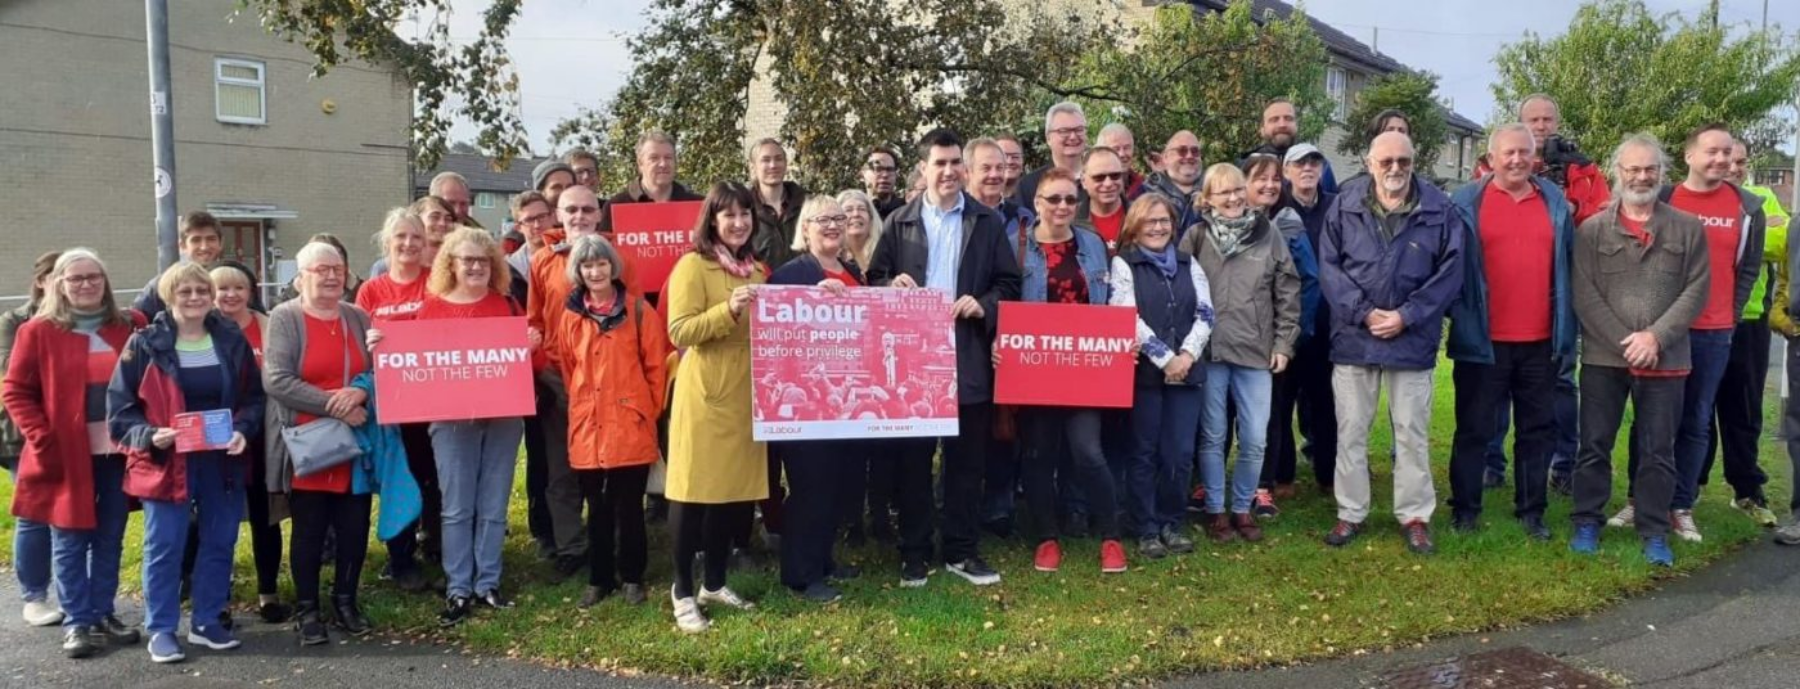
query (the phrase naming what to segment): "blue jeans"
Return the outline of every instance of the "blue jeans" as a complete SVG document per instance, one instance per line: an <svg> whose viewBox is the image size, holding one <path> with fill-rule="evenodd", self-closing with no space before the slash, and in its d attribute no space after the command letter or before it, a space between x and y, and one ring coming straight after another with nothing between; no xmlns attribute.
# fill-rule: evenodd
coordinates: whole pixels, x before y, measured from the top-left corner
<svg viewBox="0 0 1800 689"><path fill-rule="evenodd" d="M15 518L13 549L14 563L24 602L46 601L51 580L51 538L49 526L45 523L22 518ZM16 487L16 472L12 476Z"/></svg>
<svg viewBox="0 0 1800 689"><path fill-rule="evenodd" d="M443 502L443 565L448 580L447 595L466 596L497 590L501 581L501 552L507 525L507 510L524 426L519 418L508 418L453 422L435 422L429 426Z"/></svg>
<svg viewBox="0 0 1800 689"><path fill-rule="evenodd" d="M58 597L65 615L64 627L97 625L101 619L115 614L115 600L118 588L122 543L128 514L126 497L123 492L124 460L121 455L97 455L92 457L95 498L96 527L92 529L67 529L51 526L52 558Z"/></svg>
<svg viewBox="0 0 1800 689"><path fill-rule="evenodd" d="M1675 447L1677 479L1671 510L1692 509L1697 498L1698 484L1708 451L1715 399L1730 358L1733 329L1715 330L1690 330L1689 339L1692 361L1692 369L1685 382L1684 398Z"/></svg>
<svg viewBox="0 0 1800 689"><path fill-rule="evenodd" d="M1237 429L1238 452L1232 480L1231 512L1248 513L1259 483L1265 449L1266 435L1272 400L1272 376L1270 371L1214 362L1206 364L1206 383L1203 387L1204 404L1201 423L1202 430L1199 454L1203 482L1207 491L1205 508L1208 514L1224 513L1225 451L1227 431L1227 397L1228 393L1237 408Z"/></svg>
<svg viewBox="0 0 1800 689"><path fill-rule="evenodd" d="M228 457L218 451L188 455L186 461L188 501L176 502L144 499L145 525L142 567L145 597L145 628L148 633L175 632L179 626L181 607L181 565L189 534L190 515L196 515L198 547L192 575L192 628L216 624L229 596L236 543L246 507L245 486L249 472L243 458Z"/></svg>
<svg viewBox="0 0 1800 689"><path fill-rule="evenodd" d="M1132 417L1136 447L1128 471L1129 499L1132 517L1141 538L1155 537L1165 528L1181 529L1184 517L1196 440L1191 430L1200 423L1203 389L1195 386L1154 385L1136 387Z"/></svg>

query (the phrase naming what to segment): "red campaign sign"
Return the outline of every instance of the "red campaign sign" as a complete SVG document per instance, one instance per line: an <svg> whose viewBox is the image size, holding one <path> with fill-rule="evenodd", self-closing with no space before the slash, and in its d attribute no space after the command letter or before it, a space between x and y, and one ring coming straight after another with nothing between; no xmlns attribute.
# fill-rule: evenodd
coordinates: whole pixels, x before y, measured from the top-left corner
<svg viewBox="0 0 1800 689"><path fill-rule="evenodd" d="M759 288L751 312L754 437L757 441L952 436L958 433L956 359L950 297L931 289L853 288L840 297L815 287L767 286Z"/></svg>
<svg viewBox="0 0 1800 689"><path fill-rule="evenodd" d="M700 200L658 203L627 203L608 206L613 222L613 235L609 238L626 262L630 264L636 288L643 293L659 293L679 258L692 248L691 234L703 204Z"/></svg>
<svg viewBox="0 0 1800 689"><path fill-rule="evenodd" d="M382 340L373 352L379 421L384 424L533 416L535 410L531 353L525 317L437 319L382 323Z"/></svg>
<svg viewBox="0 0 1800 689"><path fill-rule="evenodd" d="M1136 310L1130 307L1014 302L1000 303L996 349L1000 356L996 376L996 403L1013 405L1124 408L1132 407Z"/></svg>

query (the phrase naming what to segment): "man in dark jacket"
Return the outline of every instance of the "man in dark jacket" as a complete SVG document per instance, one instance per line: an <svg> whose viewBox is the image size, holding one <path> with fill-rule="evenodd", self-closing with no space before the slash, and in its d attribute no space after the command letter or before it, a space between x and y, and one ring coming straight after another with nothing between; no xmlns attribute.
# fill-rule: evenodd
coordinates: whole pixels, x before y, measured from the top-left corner
<svg viewBox="0 0 1800 689"><path fill-rule="evenodd" d="M181 261L198 263L209 268L218 262L223 253L222 230L219 221L208 211L192 211L182 217L179 232ZM167 307L156 291L161 272L151 277L143 290L134 301L133 307L142 313L146 319L153 319ZM252 308L262 310L260 289L252 289Z"/></svg>
<svg viewBox="0 0 1800 689"><path fill-rule="evenodd" d="M907 202L897 188L899 171L898 164L898 154L890 147L881 144L870 149L866 155L862 173L865 191L876 206L876 210L884 219Z"/></svg>
<svg viewBox="0 0 1800 689"><path fill-rule="evenodd" d="M1705 230L1698 219L1656 200L1668 164L1660 142L1647 134L1629 136L1613 154L1617 203L1582 224L1576 235L1571 283L1575 310L1583 332L1580 375L1581 448L1573 480L1575 533L1569 546L1579 554L1597 553L1604 510L1612 495L1612 451L1627 400L1635 410L1631 439L1641 452L1630 473L1636 504L1644 507L1631 522L1641 539L1645 557L1652 565L1671 566L1674 560L1667 541L1677 476L1674 446L1687 381L1695 367L1690 346L1691 325L1709 300L1709 252Z"/></svg>
<svg viewBox="0 0 1800 689"><path fill-rule="evenodd" d="M1201 143L1194 133L1188 130L1180 130L1170 136L1159 151L1153 155L1157 170L1145 178L1142 193L1155 192L1168 197L1175 205L1178 217L1174 218L1176 236L1174 241L1179 241L1187 229L1197 221L1197 214L1193 207L1194 194L1199 190L1203 167Z"/></svg>
<svg viewBox="0 0 1800 689"><path fill-rule="evenodd" d="M799 253L792 248L799 215L808 192L798 184L788 179L788 163L786 151L778 140L765 138L752 145L749 151L748 164L751 181L747 186L755 191L757 203L753 209L755 225L751 239L753 254L771 270L784 265Z"/></svg>
<svg viewBox="0 0 1800 689"><path fill-rule="evenodd" d="M1568 205L1557 185L1532 173L1536 150L1530 130L1521 123L1496 127L1489 140L1488 155L1498 166L1495 173L1461 187L1451 199L1468 230L1464 247L1464 278L1460 298L1452 308L1448 352L1454 364L1456 427L1451 465L1453 524L1459 531L1474 531L1481 508L1487 448L1507 404L1517 419L1514 513L1531 539L1548 540L1551 533L1542 520L1546 502L1548 464L1555 440L1555 400L1558 362L1575 356L1575 325L1568 283L1574 227Z"/></svg>
<svg viewBox="0 0 1800 689"><path fill-rule="evenodd" d="M1020 298L1021 271L1007 245L1000 216L965 193L961 138L943 129L928 132L919 143L920 171L927 185L919 198L894 212L872 258L868 276L872 285L940 290L954 296L959 422L959 436L942 439L943 508L941 553L948 570L978 585L997 584L1001 576L979 556L977 526L985 459L992 432L994 371L991 358L1000 302ZM919 587L927 583L932 496L931 465L938 441L910 442L896 453L895 477L899 490L902 569L902 586Z"/></svg>
<svg viewBox="0 0 1800 689"><path fill-rule="evenodd" d="M1240 155L1236 163L1239 168L1245 168L1249 156L1260 154L1271 155L1284 160L1287 152L1297 141L1297 109L1291 100L1278 97L1268 102L1263 110L1259 126L1259 132L1262 142L1256 147ZM1335 194L1339 191L1338 184L1330 164L1327 160L1324 164L1320 184L1322 189Z"/></svg>
<svg viewBox="0 0 1800 689"><path fill-rule="evenodd" d="M1331 330L1334 392L1340 416L1335 488L1339 520L1324 540L1331 546L1344 546L1357 536L1371 507L1367 441L1382 387L1388 390L1395 448L1395 510L1410 550L1422 554L1434 551L1428 524L1435 507L1428 442L1435 367L1445 312L1462 289L1464 225L1445 194L1413 172L1414 147L1405 135L1390 131L1373 140L1365 162L1372 175L1348 183L1327 214L1321 249L1321 286L1332 313Z"/></svg>
<svg viewBox="0 0 1800 689"><path fill-rule="evenodd" d="M1029 208L1035 207L1035 197L1039 181L1047 170L1053 167L1061 169L1080 180L1083 160L1088 148L1088 135L1087 122L1082 106L1071 101L1062 101L1050 107L1045 116L1045 139L1051 154L1052 164L1035 169L1020 179L1014 194L1014 201L1021 206ZM1086 204L1086 192L1078 184L1076 193L1081 203Z"/></svg>
<svg viewBox="0 0 1800 689"><path fill-rule="evenodd" d="M705 197L691 191L676 181L677 158L674 138L660 131L652 130L641 135L635 150L639 178L634 180L602 206L598 232L610 238L613 231L613 207L618 204L682 201L703 201Z"/></svg>
<svg viewBox="0 0 1800 689"><path fill-rule="evenodd" d="M1316 336L1302 337L1290 373L1297 380L1299 430L1307 442L1301 450L1309 456L1317 483L1327 495L1334 491L1337 442L1337 421L1331 380L1329 300L1321 299L1314 311L1313 322L1308 330ZM1338 196L1321 188L1322 176L1327 164L1325 157L1314 145L1302 142L1289 148L1284 159L1284 178L1288 182L1280 206L1293 209L1300 217L1311 247L1318 252L1326 214ZM1274 497L1281 500L1291 497L1291 486L1286 492L1278 484Z"/></svg>
<svg viewBox="0 0 1800 689"><path fill-rule="evenodd" d="M1732 336L1761 271L1765 219L1760 198L1728 182L1734 138L1723 125L1708 124L1689 134L1683 147L1689 174L1681 184L1663 187L1658 198L1674 208L1698 217L1704 226L1709 258L1709 298L1687 334L1692 364L1686 383L1675 449L1677 480L1671 506L1672 533L1686 541L1698 542L1702 538L1693 516L1701 470L1704 466L1717 392L1730 358ZM1616 516L1615 521L1628 524L1638 513Z"/></svg>

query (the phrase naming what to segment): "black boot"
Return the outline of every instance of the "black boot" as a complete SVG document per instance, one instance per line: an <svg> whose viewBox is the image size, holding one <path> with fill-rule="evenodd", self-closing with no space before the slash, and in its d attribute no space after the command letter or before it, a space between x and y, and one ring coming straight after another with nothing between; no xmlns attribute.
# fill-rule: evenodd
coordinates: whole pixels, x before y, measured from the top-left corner
<svg viewBox="0 0 1800 689"><path fill-rule="evenodd" d="M302 600L297 602L294 613L294 624L301 645L317 645L327 643L329 639L327 628L322 619L318 602Z"/></svg>
<svg viewBox="0 0 1800 689"><path fill-rule="evenodd" d="M360 637L370 632L372 627L368 619L364 616L357 603L354 595L345 595L333 594L333 601L334 623L341 630L353 636Z"/></svg>

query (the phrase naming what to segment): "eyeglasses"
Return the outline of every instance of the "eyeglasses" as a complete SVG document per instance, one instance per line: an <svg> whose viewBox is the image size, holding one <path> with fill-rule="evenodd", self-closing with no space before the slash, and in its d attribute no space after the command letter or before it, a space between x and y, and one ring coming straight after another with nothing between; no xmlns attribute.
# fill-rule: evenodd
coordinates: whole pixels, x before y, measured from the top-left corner
<svg viewBox="0 0 1800 689"><path fill-rule="evenodd" d="M1037 197L1048 205L1056 206L1058 205L1069 206L1074 206L1078 204L1080 200L1077 195L1044 195Z"/></svg>
<svg viewBox="0 0 1800 689"><path fill-rule="evenodd" d="M593 178L597 176L597 169L577 168L574 173L577 180Z"/></svg>
<svg viewBox="0 0 1800 689"><path fill-rule="evenodd" d="M880 174L894 173L898 169L894 166L881 164L874 162L869 162L864 165L867 170Z"/></svg>
<svg viewBox="0 0 1800 689"><path fill-rule="evenodd" d="M1078 135L1085 136L1087 130L1085 126L1080 126L1076 127L1065 127L1052 129L1048 130L1048 134L1054 137L1063 138L1070 138Z"/></svg>
<svg viewBox="0 0 1800 689"><path fill-rule="evenodd" d="M190 298L194 297L211 298L213 294L213 290L209 287L193 286L180 288L176 292L176 296L182 298Z"/></svg>
<svg viewBox="0 0 1800 689"><path fill-rule="evenodd" d="M1653 176L1660 176L1662 169L1658 166L1644 166L1640 167L1620 167L1618 171L1626 177Z"/></svg>
<svg viewBox="0 0 1800 689"><path fill-rule="evenodd" d="M552 217L552 213L538 213L521 218L517 221L522 224L535 225L551 221Z"/></svg>
<svg viewBox="0 0 1800 689"><path fill-rule="evenodd" d="M313 266L315 267L306 268L305 271L320 277L341 277L347 275L347 269L343 266Z"/></svg>
<svg viewBox="0 0 1800 689"><path fill-rule="evenodd" d="M1174 223L1171 218L1163 217L1161 218L1151 218L1143 220L1142 225L1147 228L1152 227L1172 227Z"/></svg>
<svg viewBox="0 0 1800 689"><path fill-rule="evenodd" d="M585 206L565 206L561 208L562 212L569 215L586 214L593 214L599 212L599 207L594 205L589 205Z"/></svg>
<svg viewBox="0 0 1800 689"><path fill-rule="evenodd" d="M1412 167L1414 160L1409 157L1396 157L1379 159L1373 161L1378 168L1383 169L1406 169Z"/></svg>
<svg viewBox="0 0 1800 689"><path fill-rule="evenodd" d="M487 267L490 259L486 256L455 256L454 261L460 266L466 268Z"/></svg>
<svg viewBox="0 0 1800 689"><path fill-rule="evenodd" d="M62 279L64 283L76 286L93 284L97 285L105 283L105 275L100 273L92 273L94 274L72 275L65 275Z"/></svg>
<svg viewBox="0 0 1800 689"><path fill-rule="evenodd" d="M839 215L814 217L809 221L819 226L841 226L848 220L847 215Z"/></svg>
<svg viewBox="0 0 1800 689"><path fill-rule="evenodd" d="M1106 173L1097 173L1089 176L1090 181L1095 183L1114 182L1120 181L1125 178L1125 173L1121 172L1110 172Z"/></svg>
<svg viewBox="0 0 1800 689"><path fill-rule="evenodd" d="M1240 197L1247 196L1247 189L1244 187L1236 187L1228 189L1220 190L1209 192L1209 196L1225 198L1234 197Z"/></svg>
<svg viewBox="0 0 1800 689"><path fill-rule="evenodd" d="M1171 154L1178 158L1199 158L1203 150L1197 146L1178 145L1169 147L1165 149L1165 153Z"/></svg>

